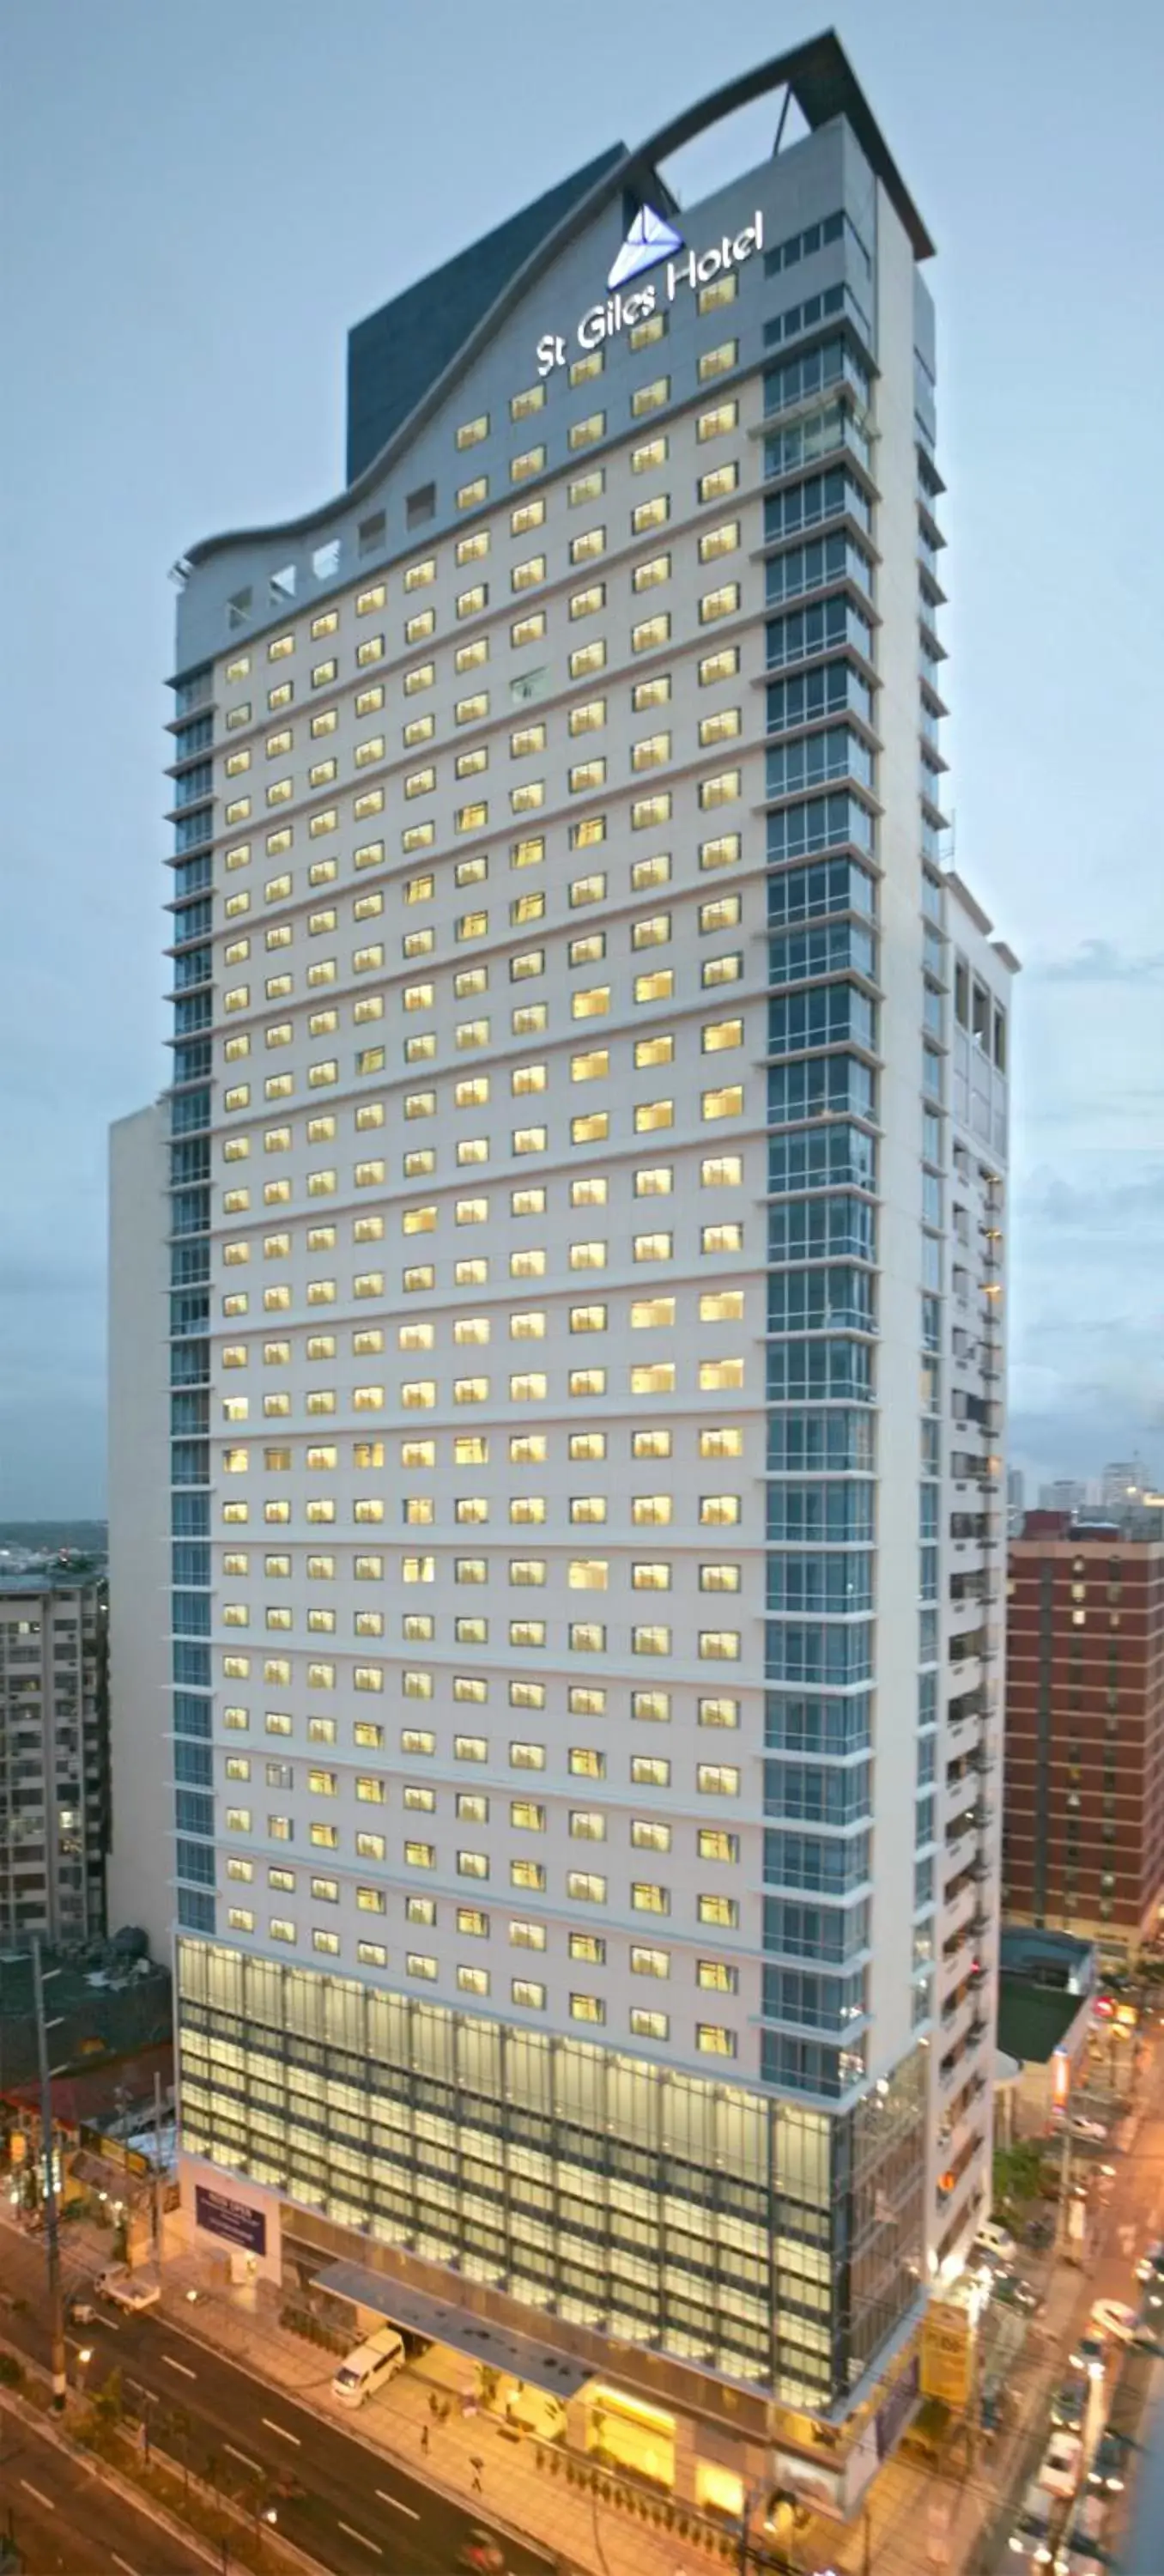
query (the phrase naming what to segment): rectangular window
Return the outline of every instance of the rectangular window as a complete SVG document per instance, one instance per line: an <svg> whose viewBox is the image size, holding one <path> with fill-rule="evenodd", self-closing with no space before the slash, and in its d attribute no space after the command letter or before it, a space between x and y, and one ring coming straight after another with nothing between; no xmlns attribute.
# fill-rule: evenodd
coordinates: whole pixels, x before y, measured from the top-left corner
<svg viewBox="0 0 1164 2576"><path fill-rule="evenodd" d="M740 589L737 583L725 585L702 596L699 603L699 622L705 625L725 616L736 613L740 606Z"/></svg>
<svg viewBox="0 0 1164 2576"><path fill-rule="evenodd" d="M669 640L671 631L670 612L661 612L652 618L641 622L632 627L631 638L632 650L637 653L656 648Z"/></svg>
<svg viewBox="0 0 1164 2576"><path fill-rule="evenodd" d="M668 460L668 438L663 434L634 447L631 452L631 470L636 474L657 468Z"/></svg>
<svg viewBox="0 0 1164 2576"><path fill-rule="evenodd" d="M670 378L663 376L638 388L632 393L630 409L632 418L637 420L648 416L654 411L666 405L670 397Z"/></svg>
<svg viewBox="0 0 1164 2576"><path fill-rule="evenodd" d="M700 290L697 299L697 311L702 316L736 299L738 291L738 274L733 270L715 279Z"/></svg>
<svg viewBox="0 0 1164 2576"><path fill-rule="evenodd" d="M734 338L702 353L698 361L697 374L700 383L708 382L720 375L731 370L738 362L738 341ZM722 282L735 286L734 272L730 279Z"/></svg>

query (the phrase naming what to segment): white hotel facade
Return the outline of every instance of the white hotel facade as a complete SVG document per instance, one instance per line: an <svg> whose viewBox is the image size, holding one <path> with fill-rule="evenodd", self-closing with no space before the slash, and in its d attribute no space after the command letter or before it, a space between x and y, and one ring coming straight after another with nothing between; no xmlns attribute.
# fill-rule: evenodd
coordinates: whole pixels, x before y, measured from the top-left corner
<svg viewBox="0 0 1164 2576"><path fill-rule="evenodd" d="M172 1695L158 1721L172 1778L184 2169L259 2214L260 2265L358 2263L384 2287L473 2311L681 2420L764 2447L824 2418L840 2455L909 2361L928 2287L955 2272L987 2204L997 1895L1009 954L943 856L939 503L928 238L835 38L821 38L710 101L635 153L617 149L353 334L348 486L305 522L207 540L180 567L173 749L173 1056L168 1184L171 1497ZM676 147L764 91L796 100L799 138L683 209L663 176Z"/></svg>

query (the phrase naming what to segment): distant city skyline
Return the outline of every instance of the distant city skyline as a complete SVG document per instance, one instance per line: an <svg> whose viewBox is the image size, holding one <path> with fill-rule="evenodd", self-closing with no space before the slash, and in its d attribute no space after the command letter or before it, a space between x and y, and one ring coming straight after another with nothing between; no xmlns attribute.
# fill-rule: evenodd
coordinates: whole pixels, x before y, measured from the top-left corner
<svg viewBox="0 0 1164 2576"><path fill-rule="evenodd" d="M594 0L586 30L604 77L580 85L574 29L549 21L515 81L501 75L494 27L443 0L412 21L369 0L344 0L353 82L344 106L343 173L323 221L311 187L286 185L335 82L332 28L267 0L205 0L194 56L181 18L132 0L102 14L98 42L75 0L48 0L13 15L6 34L8 235L22 247L6 272L8 561L20 608L8 641L5 964L0 1083L5 1112L5 1217L0 1259L0 1512L94 1512L104 1501L105 1132L166 1080L155 897L165 843L164 670L174 605L166 568L207 531L293 510L342 483L341 346L347 327L556 179L564 128L578 163L771 51L777 35L765 0L744 0L714 29L693 0L674 0L665 29ZM1155 300L1157 114L1164 22L1134 0L1102 46L1079 0L992 1L939 27L919 0L886 0L878 15L794 0L777 31L789 43L834 17L877 114L896 136L938 246L940 461L950 487L945 626L951 658L950 782L955 858L1025 965L1016 993L1012 1456L1036 1485L1163 1442L1159 1023L1164 951L1148 910L1155 599L1142 574L1141 492L1152 487L1164 354L1141 320ZM1135 343L1138 398L1120 414L1121 473L1104 478L1102 507L1078 507L1110 449L1110 394ZM448 61L438 129L431 115L433 51ZM1105 656L1100 691L1084 638Z"/></svg>

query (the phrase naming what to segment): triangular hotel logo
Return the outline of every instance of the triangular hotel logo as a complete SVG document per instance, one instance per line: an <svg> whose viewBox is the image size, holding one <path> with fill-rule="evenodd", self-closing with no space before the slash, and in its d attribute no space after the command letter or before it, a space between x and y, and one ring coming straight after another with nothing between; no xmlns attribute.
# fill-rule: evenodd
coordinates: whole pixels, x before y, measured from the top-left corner
<svg viewBox="0 0 1164 2576"><path fill-rule="evenodd" d="M683 249L682 237L649 206L644 205L636 215L609 273L608 288L614 290L674 252Z"/></svg>

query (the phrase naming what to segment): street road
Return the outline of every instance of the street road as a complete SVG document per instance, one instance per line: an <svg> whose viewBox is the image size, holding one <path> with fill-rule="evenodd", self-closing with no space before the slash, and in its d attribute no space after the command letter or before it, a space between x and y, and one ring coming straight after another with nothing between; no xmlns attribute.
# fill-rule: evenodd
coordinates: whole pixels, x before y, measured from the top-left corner
<svg viewBox="0 0 1164 2576"><path fill-rule="evenodd" d="M1132 2516L1127 2538L1120 2551L1120 2565L1124 2576L1159 2576L1164 2560L1164 2362L1156 2365L1151 2401L1141 2434L1143 2449L1132 2500Z"/></svg>
<svg viewBox="0 0 1164 2576"><path fill-rule="evenodd" d="M339 2576L452 2576L474 2517L310 2407L312 2401L258 2381L156 2309L140 2316L111 2312L83 2332L92 2353L90 2385L119 2368L127 2404L148 2416L155 2441L198 2475L230 2482L240 2500L261 2501L279 2473L291 2475L303 2494L278 2499L279 2524L289 2538ZM1079 2286L1073 2333L1097 2297L1135 2301L1134 2258L1154 2235L1164 2235L1164 2049L1157 2048L1140 2090L1143 2109L1130 2153L1100 2148L1096 2158L1116 2168L1092 2266L1071 2276ZM48 2359L42 2248L4 2227L0 2335L42 2362ZM1122 2560L1127 2576L1164 2576L1164 2414L1156 2414L1150 2458L1130 2500L1136 2537ZM84 2521L86 2555L63 2558L71 2576L118 2562L138 2576L156 2576L166 2562L114 2539L94 2556L92 2513ZM513 2576L547 2576L549 2557L530 2545L506 2543L506 2563ZM895 2551L890 2529L879 2535L877 2576L889 2576ZM1069 2339L1058 2362L1044 2350L1042 2367L1050 2379L1064 2375ZM30 2482L63 2511L46 2479L30 2473ZM332 2361L320 2355L321 2380L331 2375ZM35 2511L35 2499L23 2493L24 2508Z"/></svg>
<svg viewBox="0 0 1164 2576"><path fill-rule="evenodd" d="M119 2369L127 2407L147 2415L156 2443L198 2475L229 2485L240 2501L251 2499L273 2476L290 2473L304 2494L276 2501L280 2530L338 2576L453 2576L470 2529L488 2526L487 2511L471 2516L283 2390L260 2383L157 2311L103 2315L83 2335L93 2355L87 2374L91 2389ZM5 2295L0 2298L0 2336L43 2363L50 2353L44 2311L43 2255L40 2247L5 2227L3 2245ZM509 2576L548 2576L553 2559L533 2546L504 2543ZM321 2371L335 2368L329 2357L321 2356ZM147 2571L125 2551L138 2576Z"/></svg>
<svg viewBox="0 0 1164 2576"><path fill-rule="evenodd" d="M1063 2348L1059 2376L1067 2378L1067 2353L1095 2300L1108 2299L1138 2307L1142 2294L1133 2274L1136 2260L1150 2242L1164 2236L1164 2050L1154 2027L1143 2034L1152 2054L1138 2084L1139 2117L1127 2152L1106 2144L1087 2150L1075 2167L1114 2165L1097 2227L1095 2252L1077 2274L1079 2298ZM1142 2433L1143 2450L1132 2455L1127 2472L1127 2540L1120 2536L1120 2512L1111 2513L1104 2547L1114 2551L1123 2576L1164 2576L1164 2365L1157 2367L1151 2416Z"/></svg>
<svg viewBox="0 0 1164 2576"><path fill-rule="evenodd" d="M1164 2236L1164 2047L1155 2046L1151 2070L1140 2091L1144 2109L1132 2149L1122 2162L1118 2201L1094 2294L1137 2301L1137 2288L1127 2286L1130 2266L1119 2236L1124 2220L1135 2226L1135 2254L1150 2241ZM1141 2452L1133 2462L1130 2480L1130 2510L1126 2537L1117 2547L1122 2576L1160 2576L1164 2565L1164 2366L1162 2362L1155 2371L1150 2407L1141 2432Z"/></svg>
<svg viewBox="0 0 1164 2576"><path fill-rule="evenodd" d="M74 2462L34 2428L27 2428L6 2410L0 2410L0 2531L13 2533L29 2576L110 2576L110 2571L121 2571L121 2576L206 2576L204 2560L166 2535L156 2522L124 2503L102 2481L98 2471Z"/></svg>

